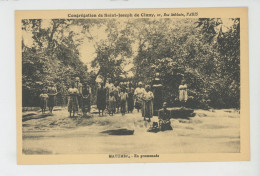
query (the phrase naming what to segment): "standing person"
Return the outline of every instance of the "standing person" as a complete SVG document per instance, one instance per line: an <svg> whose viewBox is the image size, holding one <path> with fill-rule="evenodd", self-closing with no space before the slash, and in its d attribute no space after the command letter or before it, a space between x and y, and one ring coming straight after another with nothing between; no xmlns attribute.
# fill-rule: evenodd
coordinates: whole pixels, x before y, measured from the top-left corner
<svg viewBox="0 0 260 176"><path fill-rule="evenodd" d="M50 83L50 88L49 86L47 91L48 95L48 105L50 113L52 114L53 109L56 103L56 100L57 90L54 84L55 83Z"/></svg>
<svg viewBox="0 0 260 176"><path fill-rule="evenodd" d="M128 94L127 96L126 90L127 89L123 88L121 93L120 94L120 99L121 111L122 115L125 115L126 111L126 105Z"/></svg>
<svg viewBox="0 0 260 176"><path fill-rule="evenodd" d="M90 113L90 109L91 105L90 107L91 90L89 86L87 84L86 82L82 89L82 110L83 116L86 116L86 113Z"/></svg>
<svg viewBox="0 0 260 176"><path fill-rule="evenodd" d="M154 96L151 90L149 85L146 85L144 94L143 95L143 103L142 114L142 118L143 116L145 121L146 118L149 118L148 122L149 121L150 122L150 118L152 118L153 116L153 102Z"/></svg>
<svg viewBox="0 0 260 176"><path fill-rule="evenodd" d="M112 115L112 117L115 112L115 108L116 100L114 96L114 93L112 92L110 92L108 103L108 109L109 115Z"/></svg>
<svg viewBox="0 0 260 176"><path fill-rule="evenodd" d="M75 83L72 83L70 88L68 90L68 96L69 94L68 103L68 110L70 114L70 118L72 113L73 113L73 117L75 116L75 112L78 112L78 106L79 108L78 102L78 98L77 100L79 92L77 88L75 87Z"/></svg>
<svg viewBox="0 0 260 176"><path fill-rule="evenodd" d="M163 89L162 83L159 77L161 75L158 73L155 74L155 78L152 82L152 88L154 96L154 102L153 106L154 114L158 114L158 110L160 110L162 108L163 102L162 87Z"/></svg>
<svg viewBox="0 0 260 176"><path fill-rule="evenodd" d="M135 103L135 107L138 111L139 113L139 111L142 107L142 102L143 104L142 99L143 95L145 91L145 90L142 86L142 82L139 82L138 85L139 86L135 89L134 93Z"/></svg>
<svg viewBox="0 0 260 176"><path fill-rule="evenodd" d="M100 88L98 88L97 93L97 107L99 111L99 117L100 115L100 111L102 111L102 115L103 117L103 113L106 107L106 88L105 90L104 85L102 82Z"/></svg>
<svg viewBox="0 0 260 176"><path fill-rule="evenodd" d="M46 114L45 113L47 106L47 102L48 98L47 89L43 89L43 91L41 95L40 93L41 104L42 114Z"/></svg>
<svg viewBox="0 0 260 176"><path fill-rule="evenodd" d="M114 91L115 87L110 78L109 77L105 86L107 95L106 94L107 98L106 96L107 106L110 104L108 103L109 99L110 93Z"/></svg>
<svg viewBox="0 0 260 176"><path fill-rule="evenodd" d="M131 112L132 114L134 107L134 88L132 88L132 84L130 83L129 82L128 95L127 101L128 109L128 113Z"/></svg>
<svg viewBox="0 0 260 176"><path fill-rule="evenodd" d="M118 83L116 83L115 86L114 90L114 94L116 102L115 104L116 112L119 113L120 101L120 97L119 96L120 92L120 88Z"/></svg>
<svg viewBox="0 0 260 176"><path fill-rule="evenodd" d="M180 85L179 88L179 101L181 102L181 106L184 107L188 99L187 86L187 85L184 80L182 80Z"/></svg>
<svg viewBox="0 0 260 176"><path fill-rule="evenodd" d="M80 83L80 79L81 78L77 77L75 79L75 88L77 88L78 92L78 96L77 94L78 98L77 96L78 102L78 107L79 105L78 110L78 116L79 114L79 110L82 109L82 84Z"/></svg>

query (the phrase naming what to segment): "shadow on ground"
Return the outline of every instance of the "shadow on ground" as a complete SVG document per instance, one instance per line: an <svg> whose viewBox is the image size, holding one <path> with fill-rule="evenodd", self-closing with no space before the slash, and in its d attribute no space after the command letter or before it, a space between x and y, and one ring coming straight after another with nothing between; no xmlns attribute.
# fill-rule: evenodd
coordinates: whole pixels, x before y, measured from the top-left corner
<svg viewBox="0 0 260 176"><path fill-rule="evenodd" d="M114 130L108 130L100 132L102 133L106 133L110 135L133 135L134 134L134 130L122 129L118 129Z"/></svg>
<svg viewBox="0 0 260 176"><path fill-rule="evenodd" d="M37 115L33 113L25 115L22 117L22 122L23 122L34 119L39 119L44 118L50 116L50 114L45 114Z"/></svg>

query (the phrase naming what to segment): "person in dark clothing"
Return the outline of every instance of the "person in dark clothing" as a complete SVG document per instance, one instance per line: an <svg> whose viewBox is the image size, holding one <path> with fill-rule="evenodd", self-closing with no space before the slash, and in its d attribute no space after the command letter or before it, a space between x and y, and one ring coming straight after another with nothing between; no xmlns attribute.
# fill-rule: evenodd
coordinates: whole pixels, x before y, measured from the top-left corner
<svg viewBox="0 0 260 176"><path fill-rule="evenodd" d="M128 113L131 112L132 114L134 107L134 87L133 89L130 82L128 90L127 104L128 106Z"/></svg>
<svg viewBox="0 0 260 176"><path fill-rule="evenodd" d="M101 83L101 87L99 89L98 87L97 94L97 107L99 111L99 115L100 115L100 111L102 111L102 115L103 117L103 113L106 107L106 88L105 90L104 85L105 84Z"/></svg>
<svg viewBox="0 0 260 176"><path fill-rule="evenodd" d="M163 99L162 88L163 88L162 83L159 77L159 73L156 73L155 78L152 82L152 89L154 96L154 102L153 106L154 114L157 115L158 113L158 109L159 111L162 107L163 103Z"/></svg>
<svg viewBox="0 0 260 176"><path fill-rule="evenodd" d="M158 115L159 114L158 120L159 118L159 126L161 131L170 130L172 130L170 119L171 118L170 116L170 112L167 108L167 104L165 101L163 104L163 108L160 110L159 111Z"/></svg>

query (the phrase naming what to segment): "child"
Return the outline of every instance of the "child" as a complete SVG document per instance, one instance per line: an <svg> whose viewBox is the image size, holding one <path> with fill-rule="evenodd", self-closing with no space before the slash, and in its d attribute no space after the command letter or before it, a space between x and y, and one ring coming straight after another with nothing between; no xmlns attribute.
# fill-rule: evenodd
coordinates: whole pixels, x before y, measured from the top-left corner
<svg viewBox="0 0 260 176"><path fill-rule="evenodd" d="M40 93L41 104L42 114L45 114L45 109L46 111L48 97L47 90L45 89L43 89L43 93L41 95Z"/></svg>
<svg viewBox="0 0 260 176"><path fill-rule="evenodd" d="M108 109L109 115L112 115L112 117L115 112L115 108L116 100L114 96L114 93L112 92L110 92L108 102Z"/></svg>
<svg viewBox="0 0 260 176"><path fill-rule="evenodd" d="M126 92L126 90L127 89L123 88L121 93L120 94L120 99L121 111L122 115L125 115L126 111L126 103L128 95Z"/></svg>
<svg viewBox="0 0 260 176"><path fill-rule="evenodd" d="M170 119L171 118L170 116L170 112L167 108L167 104L165 101L163 104L163 109L159 110L159 126L161 131L170 130L172 130Z"/></svg>

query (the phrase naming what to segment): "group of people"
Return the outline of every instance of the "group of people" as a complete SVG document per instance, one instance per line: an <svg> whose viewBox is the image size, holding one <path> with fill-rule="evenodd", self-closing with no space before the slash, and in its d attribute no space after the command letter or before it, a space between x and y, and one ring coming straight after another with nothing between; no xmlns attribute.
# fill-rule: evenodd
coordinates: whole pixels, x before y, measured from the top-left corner
<svg viewBox="0 0 260 176"><path fill-rule="evenodd" d="M110 79L106 84L100 83L100 85L97 91L97 107L99 111L99 115L103 115L105 109L107 108L109 114L112 115L121 112L123 116L125 113L129 113L133 112L134 108L136 108L138 112L142 109L142 115L144 118L148 118L150 119L153 115L153 103L154 95L149 85L146 85L144 89L142 82L138 82L138 87L134 90L132 83L123 82L114 84L113 84Z"/></svg>
<svg viewBox="0 0 260 176"><path fill-rule="evenodd" d="M162 90L163 86L161 81L159 77L159 73L156 73L153 81L149 84L145 85L141 82L138 83L135 89L132 83L126 82L122 82L113 84L111 80L112 79L108 79L105 85L101 82L97 92L97 107L99 111L99 115L103 115L104 109L105 111L106 107L110 115L120 112L124 115L128 112L128 113L133 112L134 108L139 112L141 111L144 120L148 118L148 122L152 118L155 112L158 114L158 110L162 108L163 104L163 99Z"/></svg>
<svg viewBox="0 0 260 176"><path fill-rule="evenodd" d="M98 83L98 87L96 97L97 108L100 116L104 114L106 108L110 116L116 113L121 113L123 117L127 113L132 113L135 107L137 111L142 113L142 117L143 117L145 121L148 117L148 122L152 118L155 112L160 116L159 111L165 109L166 103L163 103L162 88L162 84L159 78L159 74L155 74L155 79L149 85L145 85L141 82L138 83L136 89L131 82L120 82L112 83L111 79L107 79L105 84L102 82ZM80 81L79 77L76 77L68 90L68 110L70 117L74 117L76 112L79 116L81 110L83 116L90 112L91 106L90 97L91 99L91 88L87 83L83 84ZM55 86L52 82L49 87L46 87L40 95L42 112L44 114L48 105L51 114L55 105L57 90ZM187 90L187 86L183 80L179 88L179 99L182 104L187 101L188 97ZM168 113L163 113L164 115Z"/></svg>
<svg viewBox="0 0 260 176"><path fill-rule="evenodd" d="M75 81L73 81L70 87L67 92L68 94L68 110L70 114L70 118L72 115L75 116L75 113L79 114L81 110L84 116L88 112L90 112L90 100L91 90L88 84L84 84L80 83L80 81L79 77L75 77ZM48 108L49 106L49 110L51 114L52 114L54 106L56 105L56 96L58 93L56 87L54 83L50 83L48 88L48 86L45 87L40 95L40 100L41 104L42 114L45 114L47 106Z"/></svg>
<svg viewBox="0 0 260 176"><path fill-rule="evenodd" d="M80 81L79 77L75 77L75 82L72 82L71 86L68 90L68 110L70 114L70 118L73 115L74 118L76 112L78 115L81 109L83 116L86 116L87 113L90 113L91 105L90 101L91 95L91 90L90 86L86 83L84 84L80 83Z"/></svg>
<svg viewBox="0 0 260 176"><path fill-rule="evenodd" d="M121 112L123 116L124 114L128 112L128 113L133 112L134 108L134 89L131 83L124 82L116 83L117 84L112 83L110 79L109 78L105 85L103 83L99 83L99 87L97 91L97 107L99 111L99 115L103 114L105 109L107 108L109 114L112 115Z"/></svg>
<svg viewBox="0 0 260 176"><path fill-rule="evenodd" d="M51 114L52 114L53 109L55 105L56 100L57 90L53 83L50 83L48 87L47 85L43 90L44 91L40 94L41 104L42 114L45 114L47 107L48 107Z"/></svg>

